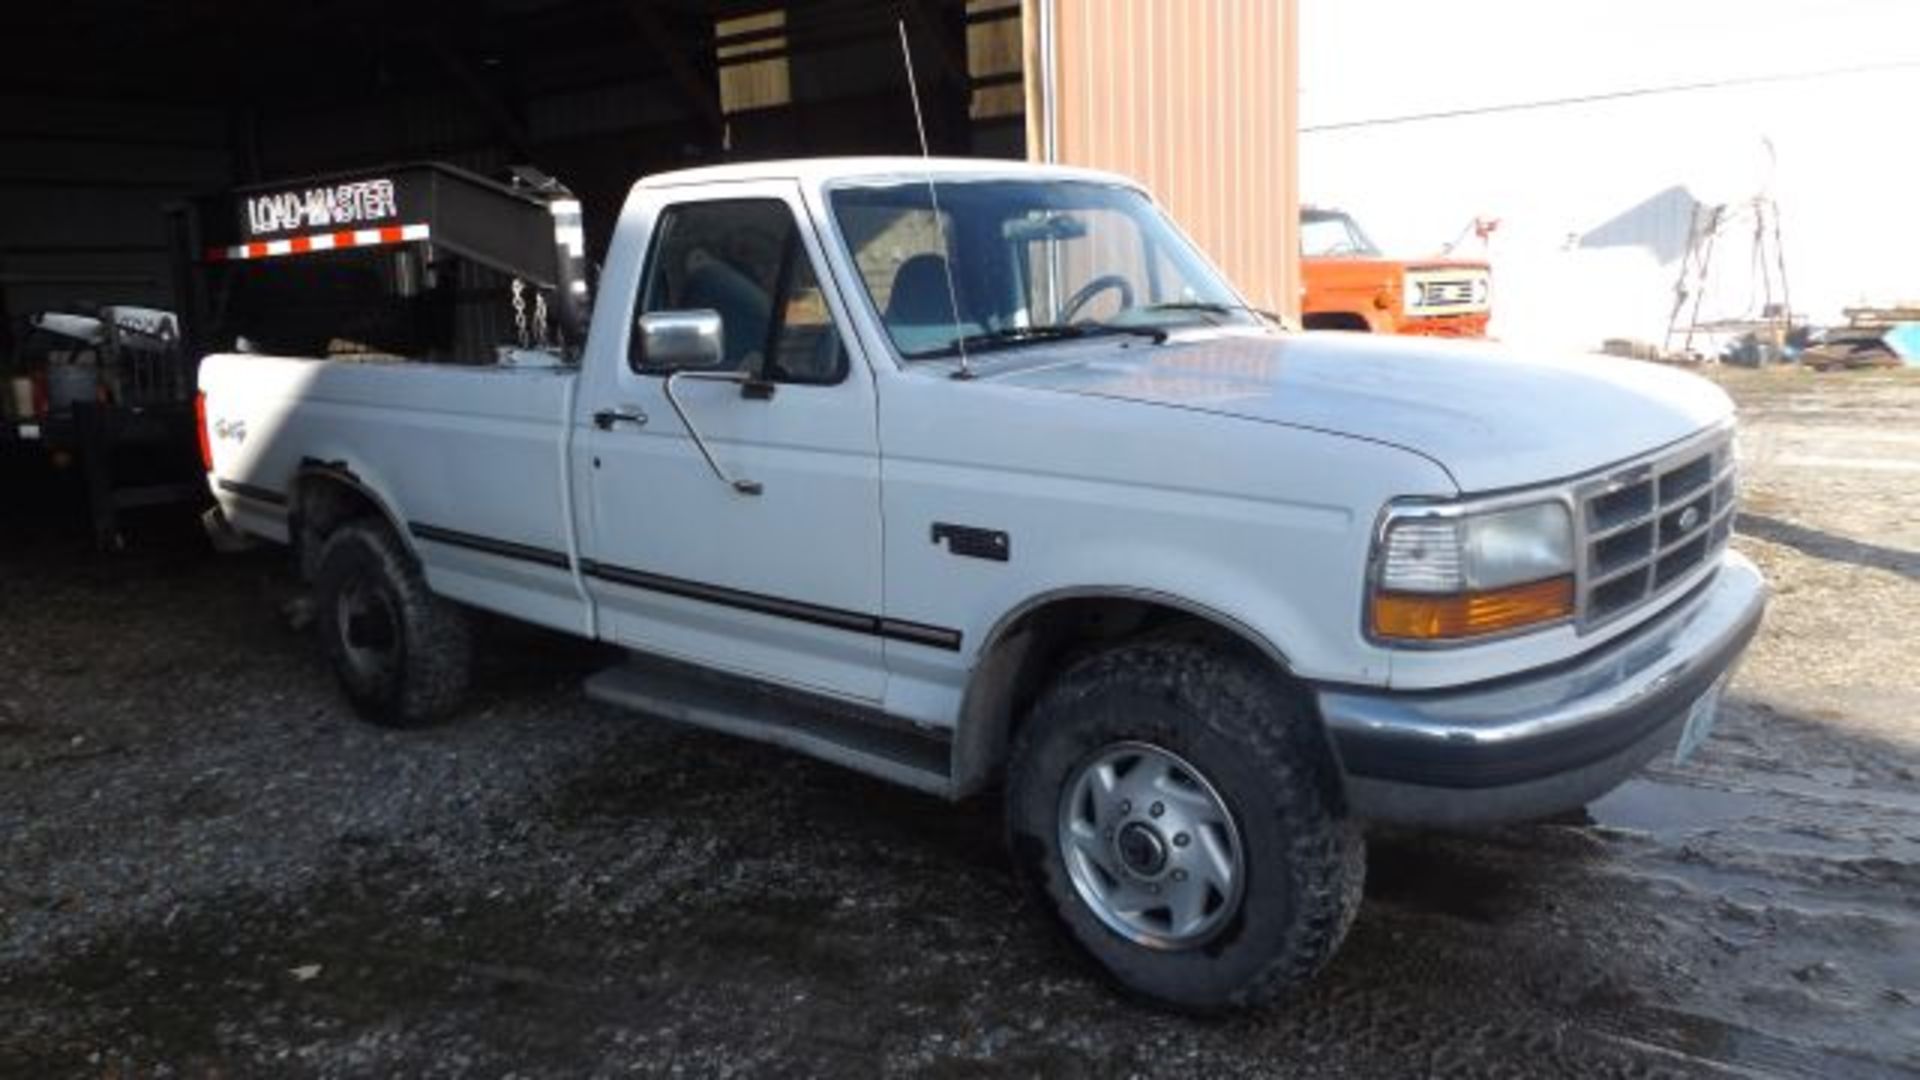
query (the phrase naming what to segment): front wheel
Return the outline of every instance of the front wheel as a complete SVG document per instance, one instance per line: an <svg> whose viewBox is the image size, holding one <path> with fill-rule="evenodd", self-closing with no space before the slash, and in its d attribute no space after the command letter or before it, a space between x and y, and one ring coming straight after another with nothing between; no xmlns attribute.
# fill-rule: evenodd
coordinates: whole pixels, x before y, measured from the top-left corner
<svg viewBox="0 0 1920 1080"><path fill-rule="evenodd" d="M468 685L471 655L471 634L465 611L431 593L416 562L390 530L377 521L348 522L329 535L322 547L314 580L315 620L322 642L346 696L362 718L387 727L416 727L442 719L458 705Z"/></svg>
<svg viewBox="0 0 1920 1080"><path fill-rule="evenodd" d="M1309 980L1333 956L1357 910L1364 873L1364 843L1357 825L1341 815L1334 766L1295 690L1264 665L1205 643L1167 640L1126 644L1086 659L1068 670L1041 698L1017 739L1007 785L1008 830L1016 867L1029 887L1055 911L1070 935L1124 988L1181 1009L1203 1012L1264 1003Z"/></svg>

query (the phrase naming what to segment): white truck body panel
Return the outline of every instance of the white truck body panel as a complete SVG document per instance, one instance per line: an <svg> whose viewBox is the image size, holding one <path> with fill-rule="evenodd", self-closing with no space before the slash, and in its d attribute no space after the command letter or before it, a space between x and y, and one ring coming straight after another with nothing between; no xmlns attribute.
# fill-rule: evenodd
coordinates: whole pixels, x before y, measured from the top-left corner
<svg viewBox="0 0 1920 1080"><path fill-rule="evenodd" d="M419 528L454 531L560 553L569 548L563 444L574 374L557 369L464 368L391 362L349 362L223 354L204 359L200 383L208 395L216 494L237 526L285 541L285 507L238 493L219 481L264 493L287 494L304 464L343 467L386 507L396 527L414 538L432 587L453 598L550 627L581 633L592 627L572 575L565 568L491 557L419 536Z"/></svg>
<svg viewBox="0 0 1920 1080"><path fill-rule="evenodd" d="M882 424L885 505L888 521L972 521L1007 530L1013 540L1012 558L1005 564L952 558L920 528L888 530L888 613L905 619L956 625L966 643L961 652L943 654L889 642L889 661L898 682L891 705L932 723L953 715L973 662L1007 614L1045 596L1136 594L1188 606L1251 629L1303 677L1384 684L1388 658L1362 640L1357 580L1363 580L1374 511L1362 508L1396 494L1452 494L1452 485L1434 464L1394 448L1181 410L1063 395L1039 394L990 376L960 383L932 373L903 375L887 382ZM992 438L966 438L983 429Z"/></svg>
<svg viewBox="0 0 1920 1080"><path fill-rule="evenodd" d="M347 469L411 539L434 589L471 605L719 670L878 707L922 726L956 725L981 658L1011 617L1051 598L1084 595L1147 596L1238 629L1310 684L1431 688L1497 678L1565 661L1659 614L1657 604L1588 635L1571 626L1438 652L1399 652L1369 641L1362 626L1370 546L1383 508L1393 498L1445 498L1564 480L1669 444L1729 419L1726 395L1693 377L1621 360L1543 360L1436 342L1184 327L1162 344L1110 337L1022 350L957 381L951 363L905 363L893 350L827 208L832 187L926 176L917 162L828 160L691 170L636 184L615 230L587 351L578 371L367 364L220 354L203 365L216 496L235 525L285 541L287 508L246 494L290 495L304 463ZM765 488L747 497L716 480L664 396L663 381L627 364L634 306L659 209L670 202L775 198L791 207L852 366L837 386L780 385L771 400L745 402L735 384L681 382L681 400L724 468ZM1012 538L1008 561L958 558L928 534L941 521L994 528ZM1069 178L1132 186L1117 176L1013 163L937 162L940 177ZM645 423L595 424L594 412L612 407L644 414Z"/></svg>

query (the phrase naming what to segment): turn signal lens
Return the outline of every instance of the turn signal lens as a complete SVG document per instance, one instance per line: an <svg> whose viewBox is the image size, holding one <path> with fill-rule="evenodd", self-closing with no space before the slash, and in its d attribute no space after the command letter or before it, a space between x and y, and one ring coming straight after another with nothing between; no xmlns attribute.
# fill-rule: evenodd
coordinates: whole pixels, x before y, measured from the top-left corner
<svg viewBox="0 0 1920 1080"><path fill-rule="evenodd" d="M1371 621L1374 632L1378 637L1414 641L1443 641L1482 636L1569 617L1574 611L1574 579L1569 575L1510 587L1448 595L1390 592L1377 593L1372 600Z"/></svg>

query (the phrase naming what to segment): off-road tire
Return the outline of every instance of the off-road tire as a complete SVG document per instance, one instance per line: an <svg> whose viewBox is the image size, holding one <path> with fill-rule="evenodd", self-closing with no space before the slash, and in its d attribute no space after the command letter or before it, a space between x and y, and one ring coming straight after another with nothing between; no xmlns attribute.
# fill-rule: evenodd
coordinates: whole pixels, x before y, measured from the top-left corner
<svg viewBox="0 0 1920 1080"><path fill-rule="evenodd" d="M466 611L430 592L417 562L384 523L363 518L340 526L323 541L314 580L315 622L321 641L347 699L362 718L379 725L400 728L424 726L446 718L463 699L471 671L472 635ZM375 670L353 660L347 621L341 615L343 596L372 597L388 606L392 623L390 660Z"/></svg>
<svg viewBox="0 0 1920 1080"><path fill-rule="evenodd" d="M1044 908L1056 915L1070 936L1125 990L1182 1011L1208 1013L1267 1003L1310 980L1333 956L1358 910L1364 876L1364 839L1358 824L1342 814L1336 767L1300 691L1259 659L1216 641L1149 639L1116 646L1078 661L1045 690L1015 738L1006 786L1007 838L1017 874ZM1202 773L1232 813L1243 849L1244 884L1237 911L1206 941L1176 951L1139 944L1110 928L1088 906L1071 879L1058 834L1064 788L1080 764L1109 745L1125 742L1147 743L1175 753Z"/></svg>

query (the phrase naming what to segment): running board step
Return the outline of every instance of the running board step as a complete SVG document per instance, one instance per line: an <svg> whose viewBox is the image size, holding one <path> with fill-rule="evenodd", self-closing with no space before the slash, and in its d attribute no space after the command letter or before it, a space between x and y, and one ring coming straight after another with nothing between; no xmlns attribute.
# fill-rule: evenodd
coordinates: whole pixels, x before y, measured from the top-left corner
<svg viewBox="0 0 1920 1080"><path fill-rule="evenodd" d="M672 661L636 655L627 662L589 677L583 686L589 699L706 729L787 748L841 766L943 797L951 797L951 742L945 731L922 729L874 710L743 679L733 678Z"/></svg>

